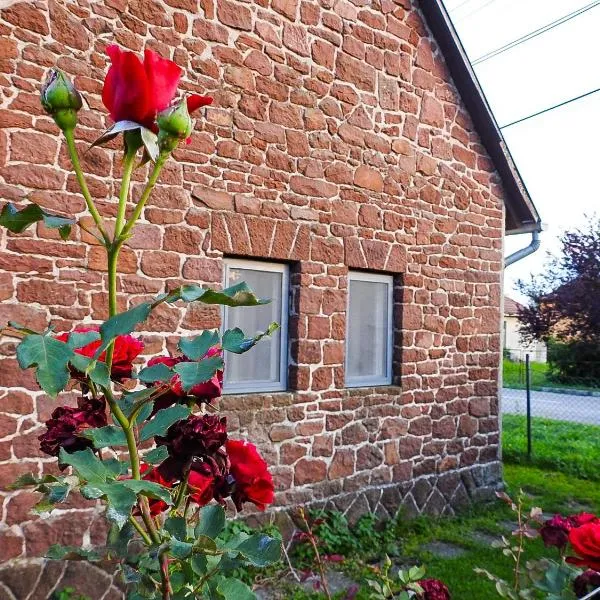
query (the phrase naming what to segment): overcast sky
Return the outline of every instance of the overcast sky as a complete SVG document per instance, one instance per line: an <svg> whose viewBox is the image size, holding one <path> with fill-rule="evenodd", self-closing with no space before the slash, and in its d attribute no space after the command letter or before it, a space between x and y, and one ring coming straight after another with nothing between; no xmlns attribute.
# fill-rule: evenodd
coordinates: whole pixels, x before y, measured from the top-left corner
<svg viewBox="0 0 600 600"><path fill-rule="evenodd" d="M586 215L600 214L598 175L600 171L600 92L558 109L503 130L507 143L545 226L540 251L506 269L505 292L518 299L513 283L519 278L525 278L543 268L547 251L557 251L557 238L563 230L584 224ZM474 67L492 109L500 126L600 87L600 5L539 36ZM592 0L444 0L471 61L589 4ZM507 254L529 244L530 236L508 236L506 247Z"/></svg>

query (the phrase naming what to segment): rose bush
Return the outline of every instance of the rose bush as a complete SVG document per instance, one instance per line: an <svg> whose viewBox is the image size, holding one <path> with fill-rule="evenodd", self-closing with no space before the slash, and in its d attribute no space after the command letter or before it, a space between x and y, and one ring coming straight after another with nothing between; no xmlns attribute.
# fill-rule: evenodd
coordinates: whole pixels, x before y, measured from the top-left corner
<svg viewBox="0 0 600 600"><path fill-rule="evenodd" d="M229 439L226 419L219 415L213 401L222 394L225 351L240 354L247 351L277 327L271 323L263 333L247 338L240 329L204 332L179 340L177 355L151 357L140 365L144 344L134 332L159 304L196 302L232 306L256 306L264 303L243 283L219 291L192 284L180 286L120 313L117 309L117 274L119 255L143 211L163 167L179 144L190 136L193 126L190 113L212 102L212 98L196 94L175 99L182 72L176 64L147 49L143 61L133 53L111 45L106 49L111 61L101 97L114 123L94 144L102 144L123 133L123 176L114 219L109 225L97 209L79 162L74 133L83 100L63 72L52 68L42 88L42 104L61 130L94 228L67 215L50 214L34 203L18 208L7 202L0 213L0 224L17 234L39 221L58 229L61 237L68 240L73 226L80 226L105 249L108 268L108 320L100 324L81 323L68 332L56 334L50 328L40 333L11 322L4 332L19 339L17 358L21 368L34 370L39 387L55 399L66 389L78 389L77 406L58 406L46 423L46 430L39 438L41 451L56 458L63 475L22 476L13 488L31 487L43 495L37 510L50 511L77 491L85 498L102 500L111 528L105 547L90 549L53 546L47 556L55 558L116 561L130 590L129 598L193 599L198 597L225 600L254 597L250 589L234 575L242 565L265 566L280 559L281 540L258 533L222 538L227 507L240 511L246 502L262 510L274 501L274 484L266 463L251 442ZM135 168L152 162L146 185L129 215L130 183ZM136 541L136 552L130 552L131 541Z"/></svg>

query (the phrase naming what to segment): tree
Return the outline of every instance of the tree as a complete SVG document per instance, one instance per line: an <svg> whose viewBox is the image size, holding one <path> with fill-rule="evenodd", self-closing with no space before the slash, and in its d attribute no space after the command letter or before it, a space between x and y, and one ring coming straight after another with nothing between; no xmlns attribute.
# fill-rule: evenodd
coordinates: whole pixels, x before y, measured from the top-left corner
<svg viewBox="0 0 600 600"><path fill-rule="evenodd" d="M532 277L528 282L518 281L519 290L529 299L528 304L519 310L520 330L525 339L550 341L549 362L561 375L582 376L600 375L600 327L600 217L588 218L585 226L564 233L560 239L561 248L558 255L551 255L543 273Z"/></svg>

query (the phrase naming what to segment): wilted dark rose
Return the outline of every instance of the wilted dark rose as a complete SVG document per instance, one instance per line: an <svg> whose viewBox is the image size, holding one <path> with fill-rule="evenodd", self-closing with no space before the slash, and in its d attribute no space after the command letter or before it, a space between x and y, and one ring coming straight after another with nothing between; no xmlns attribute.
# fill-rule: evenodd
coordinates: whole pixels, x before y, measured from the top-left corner
<svg viewBox="0 0 600 600"><path fill-rule="evenodd" d="M550 519L545 521L545 522L540 529L540 534L546 547L555 547L561 549L565 547L568 541L569 532L573 527L573 521L568 517L564 517L560 514L556 514Z"/></svg>
<svg viewBox="0 0 600 600"><path fill-rule="evenodd" d="M578 556L576 557L567 557L567 562L580 566L584 566L596 571L600 571L600 521L590 522L570 530L568 538L572 548Z"/></svg>
<svg viewBox="0 0 600 600"><path fill-rule="evenodd" d="M208 463L216 474L223 472L223 464L226 459L225 452L218 452L227 440L226 418L206 414L204 415L190 415L187 419L179 421L170 427L165 436L159 436L155 438L157 445L166 445L170 456L159 466L161 474L168 479L181 479L194 461Z"/></svg>
<svg viewBox="0 0 600 600"><path fill-rule="evenodd" d="M168 108L176 93L182 70L173 61L163 58L151 50L145 50L143 63L134 52L121 50L117 45L110 45L106 50L112 63L105 80L102 95L103 102L115 122L126 120L133 121L156 131L155 120L158 112ZM187 98L187 108L190 113L212 102L212 98L198 95L192 95Z"/></svg>
<svg viewBox="0 0 600 600"><path fill-rule="evenodd" d="M234 486L232 494L232 498L238 510L242 508L243 502L250 502L254 504L261 510L265 510L266 506L274 502L274 486L272 477L268 470L266 463L253 444L239 440L227 440L226 449L230 462L230 472L234 480Z"/></svg>
<svg viewBox="0 0 600 600"><path fill-rule="evenodd" d="M115 341L113 355L111 371L111 377L117 380L131 377L133 366L133 362L144 349L144 344L139 340L130 335L122 335L117 337ZM56 336L57 341L68 342L71 333L99 332L99 326L95 325L79 325L70 333L64 333ZM99 339L75 350L75 353L91 358L93 357L101 344L101 340ZM98 359L105 362L107 352L103 352Z"/></svg>
<svg viewBox="0 0 600 600"><path fill-rule="evenodd" d="M420 599L424 600L451 600L450 592L444 583L436 579L427 579L419 581L419 585L423 588L424 592Z"/></svg>
<svg viewBox="0 0 600 600"><path fill-rule="evenodd" d="M593 570L586 570L586 571L574 579L573 588L577 598L583 598L590 592L600 587L600 573Z"/></svg>
<svg viewBox="0 0 600 600"><path fill-rule="evenodd" d="M593 514L583 512L578 514L570 516L569 519L574 527L579 527L587 523L598 522L599 520L597 516Z"/></svg>
<svg viewBox="0 0 600 600"><path fill-rule="evenodd" d="M82 432L89 428L103 427L107 425L106 404L104 397L96 398L80 397L77 402L77 407L59 407L54 410L50 419L46 422L47 432L39 436L40 448L43 452L52 456L58 456L61 448L70 453L92 447L92 441L82 436Z"/></svg>

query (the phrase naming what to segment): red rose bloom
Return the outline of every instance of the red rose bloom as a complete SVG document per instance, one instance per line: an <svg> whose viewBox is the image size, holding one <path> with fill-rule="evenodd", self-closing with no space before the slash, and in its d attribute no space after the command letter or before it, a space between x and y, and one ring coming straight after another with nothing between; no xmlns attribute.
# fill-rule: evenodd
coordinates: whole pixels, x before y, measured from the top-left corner
<svg viewBox="0 0 600 600"><path fill-rule="evenodd" d="M569 533L569 541L573 549L579 557L567 557L567 562L580 566L585 566L596 571L600 571L600 522L589 522L579 527L573 528Z"/></svg>
<svg viewBox="0 0 600 600"><path fill-rule="evenodd" d="M80 397L77 402L77 407L59 407L54 410L50 419L46 422L47 432L37 437L40 441L40 449L45 453L52 456L58 456L61 448L70 453L85 449L93 446L92 441L80 434L88 428L102 427L107 425L106 404L104 397L92 398Z"/></svg>
<svg viewBox="0 0 600 600"><path fill-rule="evenodd" d="M144 344L139 340L129 335L120 335L115 340L111 370L111 377L117 380L131 377L133 366L133 362L144 349ZM57 336L56 339L63 342L68 342L71 333L99 332L99 326L95 325L79 325L70 333L64 333ZM99 339L75 350L75 353L92 358L101 344L101 340ZM103 352L98 359L102 362L106 360L106 352Z"/></svg>
<svg viewBox="0 0 600 600"><path fill-rule="evenodd" d="M247 501L252 502L261 510L265 510L266 506L274 502L274 486L272 477L268 470L266 463L253 444L239 440L227 440L226 449L230 462L230 473L233 477L234 483L232 497L237 509L241 510L243 503Z"/></svg>
<svg viewBox="0 0 600 600"><path fill-rule="evenodd" d="M188 492L189 490L191 500L200 506L203 506L207 504L213 499L215 490L215 478L210 474L206 474L198 470L193 469L189 471L188 480Z"/></svg>
<svg viewBox="0 0 600 600"><path fill-rule="evenodd" d="M569 516L569 518L573 525L573 527L579 527L587 523L598 522L599 520L597 516L593 514L583 512L576 515Z"/></svg>
<svg viewBox="0 0 600 600"><path fill-rule="evenodd" d="M226 456L222 448L227 439L226 418L207 414L203 415L190 415L187 419L178 421L169 428L165 436L155 436L156 445L166 445L170 456L158 467L162 476L168 479L183 479L185 473L191 468L196 468L198 464L205 463L214 476L221 476L226 473L228 465Z"/></svg>
<svg viewBox="0 0 600 600"><path fill-rule="evenodd" d="M573 580L573 589L577 598L583 598L590 592L600 587L600 573L592 570L587 570Z"/></svg>
<svg viewBox="0 0 600 600"><path fill-rule="evenodd" d="M422 600L451 600L450 592L444 583L436 579L427 579L419 581L419 585L423 588L424 592L422 596L421 595Z"/></svg>
<svg viewBox="0 0 600 600"><path fill-rule="evenodd" d="M556 514L550 519L546 521L540 529L540 534L546 547L555 547L561 549L565 547L568 541L569 532L573 527L573 521L568 517L564 517L559 514Z"/></svg>
<svg viewBox="0 0 600 600"><path fill-rule="evenodd" d="M133 121L150 129L156 130L155 120L158 112L168 108L175 96L182 71L173 61L161 57L151 50L145 50L143 63L135 53L121 50L117 45L110 45L106 50L112 63L105 80L102 95L103 102L115 122L126 120ZM190 95L187 100L188 111L191 112L212 102L212 98L198 95Z"/></svg>

